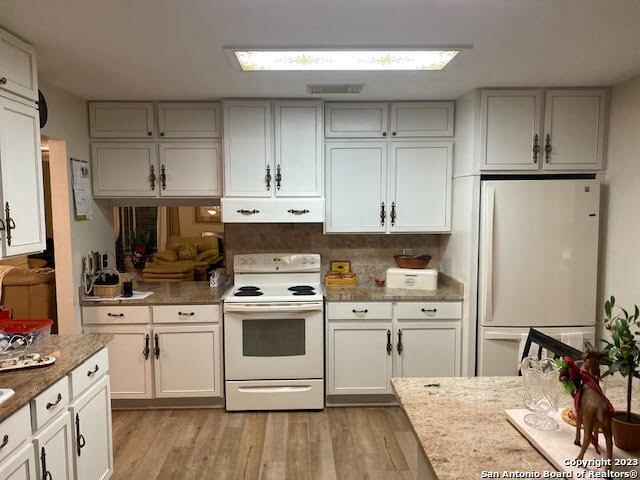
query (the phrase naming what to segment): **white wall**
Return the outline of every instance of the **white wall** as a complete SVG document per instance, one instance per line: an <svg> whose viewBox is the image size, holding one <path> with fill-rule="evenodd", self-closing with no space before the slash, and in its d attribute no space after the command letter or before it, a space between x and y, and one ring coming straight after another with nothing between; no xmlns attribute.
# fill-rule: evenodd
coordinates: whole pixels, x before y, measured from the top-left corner
<svg viewBox="0 0 640 480"><path fill-rule="evenodd" d="M63 311L59 318L62 333L72 333L73 329L80 332L81 322L78 292L81 274L81 257L90 250L115 252L112 212L111 208L102 208L94 203L94 215L92 219L84 221L76 221L72 195L69 195L68 208L70 219L70 246L67 239L60 237L60 245L54 235L57 268L63 268L70 263L73 282L73 321L67 317L71 313ZM67 157L90 161L90 154L88 132L88 112L86 100L73 95L40 79L39 86L45 97L48 107L48 121L41 134L53 139L66 141ZM68 192L72 193L70 176L68 174ZM53 196L67 193L53 190ZM69 299L64 297L60 303L64 305ZM58 255L63 252L64 256Z"/></svg>
<svg viewBox="0 0 640 480"><path fill-rule="evenodd" d="M640 303L639 277L640 273L640 225L638 209L640 202L640 76L613 87L612 91L606 175L604 183L603 201L603 217L604 225L602 238L601 273L599 306L603 304L604 299L613 294L616 298L616 303L627 307Z"/></svg>

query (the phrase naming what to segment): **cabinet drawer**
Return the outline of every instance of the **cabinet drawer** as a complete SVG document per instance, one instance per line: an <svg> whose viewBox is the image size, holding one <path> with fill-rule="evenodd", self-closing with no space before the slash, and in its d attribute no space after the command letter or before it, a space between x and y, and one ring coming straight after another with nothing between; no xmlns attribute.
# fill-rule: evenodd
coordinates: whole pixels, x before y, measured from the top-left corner
<svg viewBox="0 0 640 480"><path fill-rule="evenodd" d="M150 322L150 309L146 306L129 306L125 307L113 306L114 307L82 307L83 324L87 325L96 324L145 324Z"/></svg>
<svg viewBox="0 0 640 480"><path fill-rule="evenodd" d="M354 320L363 319L381 319L390 320L392 316L392 304L387 302L337 302L327 304L327 317L329 320L340 319Z"/></svg>
<svg viewBox="0 0 640 480"><path fill-rule="evenodd" d="M397 314L396 316L398 320L407 319L460 319L462 315L462 306L461 302L397 302Z"/></svg>
<svg viewBox="0 0 640 480"><path fill-rule="evenodd" d="M4 445L0 449L0 461L4 458L27 439L31 434L31 426L30 409L29 405L26 405L1 423L0 428L0 445Z"/></svg>
<svg viewBox="0 0 640 480"><path fill-rule="evenodd" d="M220 316L219 305L173 305L169 306L153 306L153 323L215 323L219 322Z"/></svg>
<svg viewBox="0 0 640 480"><path fill-rule="evenodd" d="M67 410L69 403L69 384L68 377L65 376L47 389L31 400L32 414L33 430L36 431L43 427L47 422L59 413Z"/></svg>
<svg viewBox="0 0 640 480"><path fill-rule="evenodd" d="M74 398L92 384L98 379L105 375L109 368L108 359L108 352L106 347L84 362L70 373L71 389L71 398Z"/></svg>

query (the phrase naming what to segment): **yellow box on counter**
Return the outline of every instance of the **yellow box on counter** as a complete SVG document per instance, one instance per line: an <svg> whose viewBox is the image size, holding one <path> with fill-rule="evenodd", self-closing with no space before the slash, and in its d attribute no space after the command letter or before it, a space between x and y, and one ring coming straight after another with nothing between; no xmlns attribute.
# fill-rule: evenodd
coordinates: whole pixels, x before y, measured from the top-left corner
<svg viewBox="0 0 640 480"><path fill-rule="evenodd" d="M351 272L345 273L327 272L325 276L324 282L325 286L356 286L356 274Z"/></svg>

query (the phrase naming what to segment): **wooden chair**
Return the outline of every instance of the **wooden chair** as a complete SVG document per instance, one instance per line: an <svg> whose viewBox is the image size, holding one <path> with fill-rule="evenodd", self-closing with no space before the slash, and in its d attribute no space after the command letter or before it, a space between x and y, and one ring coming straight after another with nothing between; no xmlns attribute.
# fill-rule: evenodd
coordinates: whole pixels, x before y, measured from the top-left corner
<svg viewBox="0 0 640 480"><path fill-rule="evenodd" d="M535 329L530 328L527 339L525 343L520 361L529 356L536 356L539 361L542 357L543 348L553 354L553 358L558 358L567 356L576 361L580 361L582 357L583 352L573 347L551 337ZM537 355L531 355L532 346L537 346Z"/></svg>

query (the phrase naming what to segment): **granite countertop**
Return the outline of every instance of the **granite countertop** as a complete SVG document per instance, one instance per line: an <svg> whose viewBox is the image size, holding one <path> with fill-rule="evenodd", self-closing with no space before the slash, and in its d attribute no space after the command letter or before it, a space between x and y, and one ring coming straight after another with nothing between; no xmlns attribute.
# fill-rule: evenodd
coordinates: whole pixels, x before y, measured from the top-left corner
<svg viewBox="0 0 640 480"><path fill-rule="evenodd" d="M114 337L110 334L73 334L71 335L52 335L43 341L38 349L38 353L55 357L57 362L47 366L14 371L0 372L0 387L13 389L16 393L10 398L0 405L0 421L5 419L22 407L29 403L32 398L69 373L88 358L100 350Z"/></svg>
<svg viewBox="0 0 640 480"><path fill-rule="evenodd" d="M323 286L324 294L327 301L437 301L462 301L464 297L462 283L446 275L439 274L438 289L432 291L428 290L395 289L391 289L384 287L378 287L372 284L366 284L349 287Z"/></svg>
<svg viewBox="0 0 640 480"><path fill-rule="evenodd" d="M504 409L523 408L523 392L522 377L448 377L444 378L392 378L392 386L438 479L449 480L481 478L481 471L555 471L554 467L508 422ZM626 405L625 394L625 383L617 379L607 379L606 394L616 408L620 409ZM572 399L567 393L561 396L561 408L571 405ZM640 409L640 394L635 392L633 409Z"/></svg>
<svg viewBox="0 0 640 480"><path fill-rule="evenodd" d="M93 306L116 305L125 306L148 305L160 305L165 304L169 305L192 304L217 304L221 302L223 296L229 287L211 289L208 281L182 281L180 282L134 282L134 290L139 291L151 291L155 293L143 299L137 300L132 300L122 299L118 300L106 299L98 301L88 301L83 299L83 295L81 293L80 302L81 306Z"/></svg>

